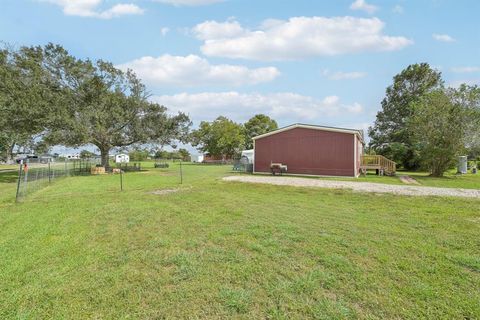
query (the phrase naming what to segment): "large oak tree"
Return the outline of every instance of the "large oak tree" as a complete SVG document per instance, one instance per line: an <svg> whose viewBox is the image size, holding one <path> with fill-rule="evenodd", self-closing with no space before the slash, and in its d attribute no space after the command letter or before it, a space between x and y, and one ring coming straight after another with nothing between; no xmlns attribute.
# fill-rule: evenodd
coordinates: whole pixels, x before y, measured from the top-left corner
<svg viewBox="0 0 480 320"><path fill-rule="evenodd" d="M160 140L170 142L177 138L181 139L190 125L190 120L185 114L169 115L164 106L148 101L148 96L145 87L132 71L124 72L114 67L111 63L100 60L96 62L79 60L69 55L67 51L58 46L49 45L45 48L46 64L50 69L56 80L57 91L62 93L57 101L63 105L55 116L54 125L50 127L45 139L52 143L75 147L87 144L93 144L100 150L102 165L107 166L109 153L113 148L124 148L137 144L143 144Z"/></svg>

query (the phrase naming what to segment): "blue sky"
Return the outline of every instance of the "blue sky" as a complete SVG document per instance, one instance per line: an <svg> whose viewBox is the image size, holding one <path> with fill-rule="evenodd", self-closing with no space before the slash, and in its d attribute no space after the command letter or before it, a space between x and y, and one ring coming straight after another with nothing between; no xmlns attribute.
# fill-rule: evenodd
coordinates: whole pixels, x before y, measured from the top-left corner
<svg viewBox="0 0 480 320"><path fill-rule="evenodd" d="M173 111L181 110L189 113L196 126L202 120L211 120L220 114L242 122L257 113L265 113L277 120L281 126L297 122L364 129L374 121L386 88L392 81L392 77L411 63L426 62L442 71L446 83L454 86L461 82L480 84L480 24L478 16L480 1L414 0L338 0L334 1L290 0L94 0L0 0L0 40L19 46L43 44L50 42L61 44L76 57L110 60L121 68L133 68L144 81L154 100L163 104Z"/></svg>

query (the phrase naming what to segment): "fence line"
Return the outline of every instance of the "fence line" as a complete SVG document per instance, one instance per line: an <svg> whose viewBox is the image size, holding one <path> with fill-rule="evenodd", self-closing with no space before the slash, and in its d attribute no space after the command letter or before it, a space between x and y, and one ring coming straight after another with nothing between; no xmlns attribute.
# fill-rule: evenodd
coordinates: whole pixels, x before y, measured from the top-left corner
<svg viewBox="0 0 480 320"><path fill-rule="evenodd" d="M53 161L50 159L25 159L19 165L17 186L16 199L17 202L25 198L27 195L47 186L55 180L63 177L67 177L77 175L89 175L91 168L99 163L99 160L95 159L76 160L72 159L61 161Z"/></svg>

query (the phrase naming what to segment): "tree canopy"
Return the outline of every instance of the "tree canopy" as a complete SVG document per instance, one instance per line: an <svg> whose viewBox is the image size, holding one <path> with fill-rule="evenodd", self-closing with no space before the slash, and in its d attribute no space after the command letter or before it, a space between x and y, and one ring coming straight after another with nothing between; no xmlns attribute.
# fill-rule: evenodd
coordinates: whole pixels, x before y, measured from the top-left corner
<svg viewBox="0 0 480 320"><path fill-rule="evenodd" d="M148 101L148 94L145 87L132 71L121 71L108 62L101 60L95 62L75 58L60 46L50 44L44 47L23 47L19 50L4 49L0 54L0 110L5 116L1 121L0 142L9 153L17 143L26 141L38 134L45 143L76 147L87 144L93 144L101 151L102 165L108 165L108 153L113 148L123 148L139 144L151 143L165 145L186 138L191 122L186 114L169 115L164 106Z"/></svg>
<svg viewBox="0 0 480 320"><path fill-rule="evenodd" d="M50 124L51 115L55 113L55 93L52 89L52 80L48 71L44 66L44 50L40 47L23 47L18 50L14 50L9 47L4 47L0 52L0 112L1 116L0 123L0 151L3 151L3 157L10 161L15 147L20 144L25 145L34 145L35 137L43 133Z"/></svg>
<svg viewBox="0 0 480 320"><path fill-rule="evenodd" d="M277 122L266 115L262 114L257 114L246 122L244 125L245 129L245 149L253 149L253 142L252 138L259 135L272 131L278 128Z"/></svg>
<svg viewBox="0 0 480 320"><path fill-rule="evenodd" d="M420 63L409 66L393 78L393 84L386 89L386 95L381 104L382 110L378 112L374 126L369 129L370 143L377 153L381 154L393 160L408 169L415 169L419 167L420 163L418 152L413 143L411 133L407 125L414 111L414 105L428 93L443 87L443 82L440 72L433 69L426 63Z"/></svg>
<svg viewBox="0 0 480 320"><path fill-rule="evenodd" d="M410 118L407 127L411 134L412 140L419 152L420 158L420 165L425 169L429 170L433 176L442 176L456 161L456 157L461 154L465 147L465 128L464 124L465 116L465 110L461 104L454 103L451 99L443 90L437 90L423 96L414 106L414 113Z"/></svg>
<svg viewBox="0 0 480 320"><path fill-rule="evenodd" d="M191 137L192 145L199 148L200 151L207 153L213 156L224 157L232 157L240 153L240 151L244 148L245 142L245 138L244 129L242 125L234 122L226 117L221 116L211 122L202 121L198 129L193 131Z"/></svg>

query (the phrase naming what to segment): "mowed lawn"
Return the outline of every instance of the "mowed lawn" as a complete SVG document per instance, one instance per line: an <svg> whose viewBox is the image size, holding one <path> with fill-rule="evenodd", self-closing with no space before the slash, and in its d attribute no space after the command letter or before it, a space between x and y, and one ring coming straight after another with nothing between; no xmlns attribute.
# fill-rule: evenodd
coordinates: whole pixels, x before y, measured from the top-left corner
<svg viewBox="0 0 480 320"><path fill-rule="evenodd" d="M179 185L178 165L125 175L125 191L119 192L119 176L76 177L60 180L30 196L21 203L14 204L15 182L14 173L0 174L0 319L37 319L41 318L100 319L128 318L133 319L206 318L273 319L393 319L447 319L480 318L480 200L410 197L355 193L345 190L312 189L223 182L220 177L230 174L228 166L184 165L184 184ZM178 191L162 194L150 194L155 190Z"/></svg>

